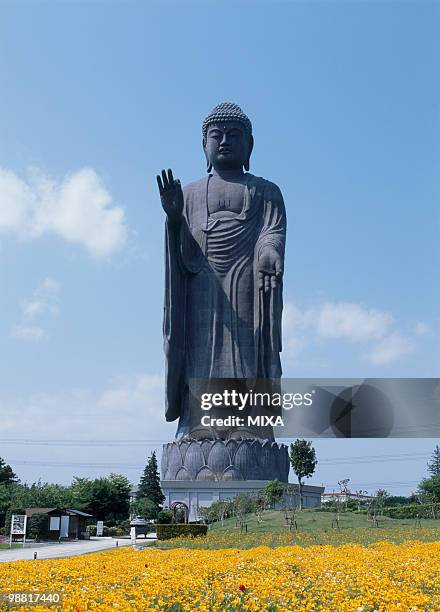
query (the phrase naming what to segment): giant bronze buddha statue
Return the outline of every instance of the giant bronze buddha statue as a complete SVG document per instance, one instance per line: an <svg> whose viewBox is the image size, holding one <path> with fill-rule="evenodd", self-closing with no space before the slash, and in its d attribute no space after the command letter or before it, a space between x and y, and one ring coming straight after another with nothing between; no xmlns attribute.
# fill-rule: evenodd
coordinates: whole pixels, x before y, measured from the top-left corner
<svg viewBox="0 0 440 612"><path fill-rule="evenodd" d="M166 215L164 340L166 359L166 420L171 421L179 419L177 438L181 440L201 440L213 437L244 439L249 438L273 441L272 428L245 428L221 433L205 430L192 420L190 408L191 380L234 379L281 379L280 354L281 348L282 285L286 231L286 214L281 192L277 185L249 172L253 141L251 121L236 104L222 103L215 107L202 123L203 147L207 163L207 176L184 187L174 178L172 170L164 171L157 178L162 205Z"/></svg>

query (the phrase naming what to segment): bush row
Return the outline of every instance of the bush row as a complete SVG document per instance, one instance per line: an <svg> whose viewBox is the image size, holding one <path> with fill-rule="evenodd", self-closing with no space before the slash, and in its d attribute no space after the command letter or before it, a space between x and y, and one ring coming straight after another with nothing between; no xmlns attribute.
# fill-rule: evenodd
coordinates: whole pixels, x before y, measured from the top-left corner
<svg viewBox="0 0 440 612"><path fill-rule="evenodd" d="M164 540L182 536L194 537L207 535L208 526L204 524L157 524L157 538L160 540Z"/></svg>
<svg viewBox="0 0 440 612"><path fill-rule="evenodd" d="M407 505L403 505L392 507L384 507L381 513L385 516L396 519L414 519L418 517L421 518L433 518L432 509L432 504L409 504ZM440 517L440 504L435 504L435 516Z"/></svg>
<svg viewBox="0 0 440 612"><path fill-rule="evenodd" d="M117 526L109 527L104 525L103 532L103 537L116 537L126 535L129 533L129 528L128 530L121 527L115 527ZM92 536L96 536L97 526L94 524L88 525L86 529L88 533Z"/></svg>

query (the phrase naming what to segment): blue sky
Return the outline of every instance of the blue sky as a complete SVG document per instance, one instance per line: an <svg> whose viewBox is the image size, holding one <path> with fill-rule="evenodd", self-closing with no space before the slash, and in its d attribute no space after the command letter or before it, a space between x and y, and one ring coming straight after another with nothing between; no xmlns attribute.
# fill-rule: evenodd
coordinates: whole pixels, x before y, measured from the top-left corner
<svg viewBox="0 0 440 612"><path fill-rule="evenodd" d="M170 166L183 183L203 177L205 166L201 144L201 121L214 105L227 99L240 104L253 121L255 142L250 171L278 183L284 195L289 220L285 278L284 373L291 377L438 376L439 372L439 112L439 4L434 2L61 2L4 2L0 2L0 343L0 439L5 440L48 440L47 445L0 443L0 455L13 462L21 478L69 482L74 474L95 475L119 470L137 481L145 456L145 446L53 446L54 440L167 440L176 428L163 422L162 388L163 218L155 182L156 171ZM425 473L426 459L436 442L431 440L320 441L315 444L323 461L314 480L330 486L344 476L359 484L389 483L389 490L408 492ZM383 463L346 465L342 474L333 458L384 455ZM386 454L420 453L413 459L386 460Z"/></svg>

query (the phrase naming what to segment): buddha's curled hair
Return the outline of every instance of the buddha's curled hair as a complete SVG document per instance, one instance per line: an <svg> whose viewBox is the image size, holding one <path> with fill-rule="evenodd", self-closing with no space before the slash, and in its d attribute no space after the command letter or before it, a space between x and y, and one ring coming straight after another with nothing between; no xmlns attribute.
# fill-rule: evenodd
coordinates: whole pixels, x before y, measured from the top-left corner
<svg viewBox="0 0 440 612"><path fill-rule="evenodd" d="M228 121L236 121L242 123L246 131L248 136L252 136L252 125L250 120L238 105L230 102L223 102L213 108L212 110L203 122L202 131L203 129L203 139L206 141L208 127L210 124Z"/></svg>

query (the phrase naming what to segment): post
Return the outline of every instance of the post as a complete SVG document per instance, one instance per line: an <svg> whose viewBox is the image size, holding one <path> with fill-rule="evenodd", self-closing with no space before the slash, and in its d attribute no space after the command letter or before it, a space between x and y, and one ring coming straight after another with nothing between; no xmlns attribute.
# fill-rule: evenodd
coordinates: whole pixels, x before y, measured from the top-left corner
<svg viewBox="0 0 440 612"><path fill-rule="evenodd" d="M26 538L27 520L27 516L25 513L24 518L24 524L23 541L23 549L25 546Z"/></svg>

